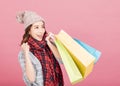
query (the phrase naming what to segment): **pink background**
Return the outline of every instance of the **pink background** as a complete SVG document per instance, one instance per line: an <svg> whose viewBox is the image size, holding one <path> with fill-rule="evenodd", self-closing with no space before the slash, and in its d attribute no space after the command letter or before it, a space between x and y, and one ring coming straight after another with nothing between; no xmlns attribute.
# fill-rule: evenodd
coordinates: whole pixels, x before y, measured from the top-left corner
<svg viewBox="0 0 120 86"><path fill-rule="evenodd" d="M94 67L93 72L83 81L73 86L120 86L120 78L119 80L120 74L120 42L120 1L118 0L3 0L1 1L0 2L0 86L25 86L23 81L22 78L22 74L20 66L18 60L18 53L20 49L19 45L24 31L24 25L20 24L17 22L15 17L17 12L23 10L31 10L36 12L44 18L46 22L46 26L47 30L53 32L53 33L57 33L62 29L63 29L73 37L80 39L90 45L96 48L102 52L102 56ZM71 86L68 79L67 75L64 76L66 86Z"/></svg>

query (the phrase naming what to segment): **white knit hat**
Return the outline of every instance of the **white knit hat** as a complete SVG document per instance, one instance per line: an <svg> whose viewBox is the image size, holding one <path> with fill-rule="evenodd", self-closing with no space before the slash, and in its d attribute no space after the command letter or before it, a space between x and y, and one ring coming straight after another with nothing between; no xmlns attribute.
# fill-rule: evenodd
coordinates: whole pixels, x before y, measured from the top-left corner
<svg viewBox="0 0 120 86"><path fill-rule="evenodd" d="M24 24L25 29L30 25L36 22L40 21L44 21L44 19L34 12L30 11L22 11L24 12L19 12L16 17L18 21L19 22L23 24Z"/></svg>

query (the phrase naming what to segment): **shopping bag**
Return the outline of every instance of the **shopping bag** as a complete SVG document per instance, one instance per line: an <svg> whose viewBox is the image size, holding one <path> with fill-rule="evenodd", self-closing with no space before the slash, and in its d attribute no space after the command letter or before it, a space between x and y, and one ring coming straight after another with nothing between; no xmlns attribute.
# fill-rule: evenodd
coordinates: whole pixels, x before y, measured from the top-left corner
<svg viewBox="0 0 120 86"><path fill-rule="evenodd" d="M83 42L82 41L75 38L72 38L85 49L92 55L93 55L95 59L95 63L98 61L101 55L101 52L98 50L87 44Z"/></svg>
<svg viewBox="0 0 120 86"><path fill-rule="evenodd" d="M74 84L82 80L83 78L79 70L74 62L72 58L68 52L59 40L56 39L55 42L57 48L62 60L67 73L71 83Z"/></svg>
<svg viewBox="0 0 120 86"><path fill-rule="evenodd" d="M57 35L54 36L59 40L60 40L60 41L71 55L71 56L78 67L80 72L81 72L81 73L84 79L85 78L92 72L92 71L94 64L95 58L89 53L80 45L75 41L74 40L71 36L68 35L65 31L61 30Z"/></svg>

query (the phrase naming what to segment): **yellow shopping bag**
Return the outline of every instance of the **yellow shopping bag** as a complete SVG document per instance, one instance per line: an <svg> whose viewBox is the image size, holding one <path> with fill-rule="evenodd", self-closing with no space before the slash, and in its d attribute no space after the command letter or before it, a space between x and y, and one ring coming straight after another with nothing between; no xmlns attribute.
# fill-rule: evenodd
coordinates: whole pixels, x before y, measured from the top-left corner
<svg viewBox="0 0 120 86"><path fill-rule="evenodd" d="M65 48L61 43L60 41L56 39L55 43L58 50L62 59L64 65L69 78L71 83L74 84L82 80L83 79L81 74L79 70L74 62L72 58L68 52Z"/></svg>
<svg viewBox="0 0 120 86"><path fill-rule="evenodd" d="M76 64L78 66L79 70L81 73L83 77L84 78L85 78L89 75L93 68L95 59L94 57L81 46L75 41L74 40L74 39L65 32L62 30L56 35L57 40L58 40L62 43L69 53Z"/></svg>

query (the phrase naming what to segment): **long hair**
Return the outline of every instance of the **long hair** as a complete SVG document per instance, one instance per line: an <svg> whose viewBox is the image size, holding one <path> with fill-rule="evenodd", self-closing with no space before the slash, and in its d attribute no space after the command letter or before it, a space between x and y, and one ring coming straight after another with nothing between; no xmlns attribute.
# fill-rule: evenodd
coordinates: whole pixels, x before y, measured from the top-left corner
<svg viewBox="0 0 120 86"><path fill-rule="evenodd" d="M23 38L21 42L21 45L24 43L28 42L28 40L30 36L29 32L32 26L32 24L30 25L25 29L25 34L24 32ZM43 24L44 29L45 27L45 22L43 21L42 20ZM45 33L46 35L46 30Z"/></svg>

